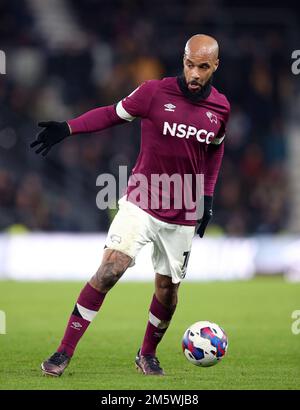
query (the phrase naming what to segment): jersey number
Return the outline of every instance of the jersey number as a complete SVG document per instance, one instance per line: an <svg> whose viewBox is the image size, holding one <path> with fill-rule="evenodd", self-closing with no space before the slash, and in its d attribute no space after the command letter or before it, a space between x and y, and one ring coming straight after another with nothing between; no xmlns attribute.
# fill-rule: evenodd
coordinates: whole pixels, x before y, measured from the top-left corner
<svg viewBox="0 0 300 410"><path fill-rule="evenodd" d="M184 262L181 268L182 272L182 277L183 279L186 275L186 272L189 259L190 255L191 252L189 251L185 251L183 254L184 258Z"/></svg>

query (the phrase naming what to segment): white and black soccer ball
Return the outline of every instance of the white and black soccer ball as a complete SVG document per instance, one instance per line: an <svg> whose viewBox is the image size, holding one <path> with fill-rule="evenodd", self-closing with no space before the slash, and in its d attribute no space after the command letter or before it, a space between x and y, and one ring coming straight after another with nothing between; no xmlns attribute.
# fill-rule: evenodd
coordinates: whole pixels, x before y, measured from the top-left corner
<svg viewBox="0 0 300 410"><path fill-rule="evenodd" d="M226 354L228 346L228 339L224 330L215 323L207 321L199 321L189 327L184 334L182 341L182 346L183 352L188 361L195 365L205 367L213 366L221 360Z"/></svg>

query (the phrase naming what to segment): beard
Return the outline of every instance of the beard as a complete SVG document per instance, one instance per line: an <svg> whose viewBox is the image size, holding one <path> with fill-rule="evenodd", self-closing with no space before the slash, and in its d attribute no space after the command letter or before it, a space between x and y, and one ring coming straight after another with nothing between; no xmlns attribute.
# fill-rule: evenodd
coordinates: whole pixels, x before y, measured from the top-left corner
<svg viewBox="0 0 300 410"><path fill-rule="evenodd" d="M213 77L213 75L211 75L211 76L204 86L202 86L199 90L194 92L189 90L184 74L183 72L181 75L177 77L177 82L181 90L185 97L189 99L190 101L195 103L207 98L210 95Z"/></svg>

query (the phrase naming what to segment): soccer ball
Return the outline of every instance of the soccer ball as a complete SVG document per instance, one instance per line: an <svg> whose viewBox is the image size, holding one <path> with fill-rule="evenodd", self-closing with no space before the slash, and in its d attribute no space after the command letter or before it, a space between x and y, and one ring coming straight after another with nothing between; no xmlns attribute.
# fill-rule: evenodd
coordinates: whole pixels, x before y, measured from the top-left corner
<svg viewBox="0 0 300 410"><path fill-rule="evenodd" d="M212 366L219 362L226 354L228 346L228 339L226 334L223 329L216 324L208 321L199 321L189 327L184 334L182 341L182 346L183 352L188 361L197 366L207 367Z"/></svg>

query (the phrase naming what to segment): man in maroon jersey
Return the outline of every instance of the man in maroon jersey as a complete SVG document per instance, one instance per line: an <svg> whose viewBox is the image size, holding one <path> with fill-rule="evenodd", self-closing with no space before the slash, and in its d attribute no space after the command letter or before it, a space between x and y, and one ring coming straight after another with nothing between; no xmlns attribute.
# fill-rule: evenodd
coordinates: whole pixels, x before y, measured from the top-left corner
<svg viewBox="0 0 300 410"><path fill-rule="evenodd" d="M202 237L212 214L212 198L224 151L225 130L230 110L230 106L225 96L217 91L211 84L212 76L219 66L217 41L208 35L195 35L189 39L186 45L183 58L184 70L182 76L147 81L116 105L97 108L67 122L46 122L38 124L43 128L31 146L39 146L36 152L46 155L53 146L68 136L86 132L93 132L130 121L137 117L141 117L141 150L129 179L126 195L119 200L119 209L109 229L102 262L98 270L82 290L76 303L60 345L55 353L41 365L44 374L60 376L68 365L78 342L99 310L107 293L121 277L128 267L132 266L139 251L147 243L152 242L152 260L155 271L155 292L150 306L148 322L143 342L135 358L136 368L146 375L163 375L164 373L156 356L156 349L168 327L176 307L179 284L184 277L195 231ZM199 219L196 212L198 196L199 175L204 175L204 211ZM177 184L167 190L161 189L159 176L176 179ZM190 201L178 202L187 186ZM192 175L192 179L185 178Z"/></svg>

